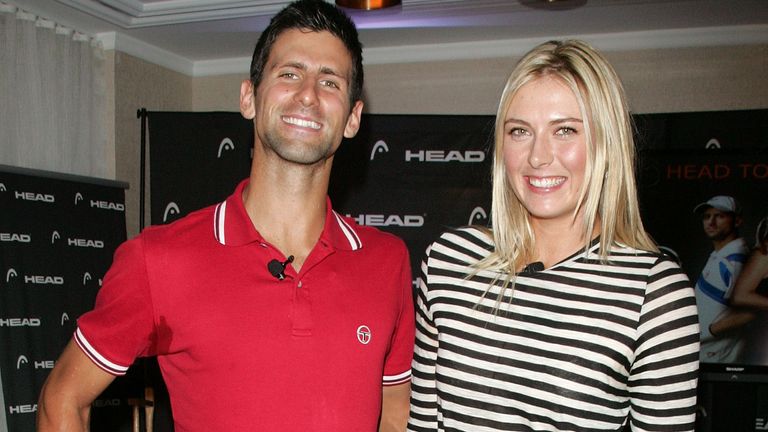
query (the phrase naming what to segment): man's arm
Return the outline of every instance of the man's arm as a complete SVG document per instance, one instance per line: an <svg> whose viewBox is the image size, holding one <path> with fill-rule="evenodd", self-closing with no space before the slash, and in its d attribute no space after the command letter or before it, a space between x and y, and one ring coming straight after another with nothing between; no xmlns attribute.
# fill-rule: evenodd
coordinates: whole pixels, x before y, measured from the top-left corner
<svg viewBox="0 0 768 432"><path fill-rule="evenodd" d="M410 382L389 386L383 386L382 395L382 409L379 427L379 432L402 432L406 430L409 413L410 401Z"/></svg>
<svg viewBox="0 0 768 432"><path fill-rule="evenodd" d="M42 389L38 405L37 424L37 432L60 431L89 431L90 405L116 377L101 369L84 354L74 341L70 340L48 377Z"/></svg>

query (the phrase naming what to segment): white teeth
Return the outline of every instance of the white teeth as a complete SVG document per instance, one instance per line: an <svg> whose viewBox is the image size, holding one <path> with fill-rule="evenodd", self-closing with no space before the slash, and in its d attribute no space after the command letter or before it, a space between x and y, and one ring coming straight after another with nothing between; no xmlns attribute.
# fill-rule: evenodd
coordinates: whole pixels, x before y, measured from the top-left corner
<svg viewBox="0 0 768 432"><path fill-rule="evenodd" d="M320 129L321 125L319 123L311 121L290 117L283 117L283 121L290 124L296 125L301 127L305 127L315 129Z"/></svg>
<svg viewBox="0 0 768 432"><path fill-rule="evenodd" d="M529 182L532 186L540 188L551 188L557 186L561 184L565 181L565 177L556 177L536 178L530 177Z"/></svg>

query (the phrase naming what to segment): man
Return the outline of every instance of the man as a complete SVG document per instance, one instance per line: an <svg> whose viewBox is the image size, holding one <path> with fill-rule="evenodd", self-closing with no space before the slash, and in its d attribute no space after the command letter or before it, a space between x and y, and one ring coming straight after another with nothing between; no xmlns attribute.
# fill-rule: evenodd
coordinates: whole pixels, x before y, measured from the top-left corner
<svg viewBox="0 0 768 432"><path fill-rule="evenodd" d="M249 79L241 84L240 106L243 116L254 121L255 137L251 174L224 203L193 213L172 225L150 228L120 247L93 309L78 320L78 329L44 385L39 405L38 430L87 430L90 404L117 375L123 374L137 356L156 355L170 393L176 431L355 431L404 430L407 419L414 328L409 262L404 243L391 235L357 225L333 211L326 195L333 157L343 138L357 134L362 110L362 49L353 23L337 8L320 0L300 0L278 13L256 43Z"/></svg>
<svg viewBox="0 0 768 432"><path fill-rule="evenodd" d="M713 249L695 287L701 332L701 342L700 361L712 363L731 363L735 361L739 353L741 341L738 334L731 332L718 332L718 323L725 323L732 312L729 305L733 287L749 252L746 242L738 235L738 229L742 223L741 210L737 201L731 196L717 195L695 207L694 212L700 214L704 232L713 245Z"/></svg>

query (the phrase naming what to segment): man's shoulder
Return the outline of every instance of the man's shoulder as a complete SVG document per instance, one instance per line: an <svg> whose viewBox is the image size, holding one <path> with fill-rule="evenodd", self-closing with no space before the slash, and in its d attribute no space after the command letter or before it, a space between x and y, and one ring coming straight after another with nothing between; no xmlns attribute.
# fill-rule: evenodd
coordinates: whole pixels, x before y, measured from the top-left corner
<svg viewBox="0 0 768 432"><path fill-rule="evenodd" d="M142 240L145 244L152 245L161 245L184 244L192 241L196 241L204 237L209 237L213 238L214 234L213 219L216 205L212 205L192 212L177 220L167 224L161 225L153 225L146 228L141 232L137 238Z"/></svg>
<svg viewBox="0 0 768 432"><path fill-rule="evenodd" d="M377 248L384 248L398 250L405 250L406 248L405 242L395 234L382 230L376 227L364 225L358 225L355 221L350 218L345 218L355 232L356 232L360 239L363 246L362 250Z"/></svg>
<svg viewBox="0 0 768 432"><path fill-rule="evenodd" d="M746 242L743 238L740 237L733 240L727 244L719 251L719 255L725 258L734 255L743 255L745 256L749 254L749 248Z"/></svg>

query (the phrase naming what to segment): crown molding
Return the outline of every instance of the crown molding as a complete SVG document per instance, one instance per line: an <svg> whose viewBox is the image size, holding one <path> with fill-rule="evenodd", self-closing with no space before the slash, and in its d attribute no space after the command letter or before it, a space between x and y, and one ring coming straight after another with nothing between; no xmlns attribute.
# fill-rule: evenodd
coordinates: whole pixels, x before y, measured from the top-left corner
<svg viewBox="0 0 768 432"><path fill-rule="evenodd" d="M255 6L253 1L237 0L173 0L158 2L154 2L131 0L56 0L58 2L126 29L225 19L259 16L272 16L285 6L285 1L261 1Z"/></svg>
<svg viewBox="0 0 768 432"><path fill-rule="evenodd" d="M696 47L768 44L768 25L739 26L616 33L558 36L557 39L581 39L604 51L624 51L650 49L664 49ZM518 57L548 38L516 39L437 44L417 44L404 46L363 49L365 65L457 60L467 60L489 58ZM192 77L232 74L248 74L251 57L245 57L198 61L193 61L122 34L111 32L96 35L106 49L115 49Z"/></svg>
<svg viewBox="0 0 768 432"><path fill-rule="evenodd" d="M462 60L521 56L535 46L547 40L581 39L603 51L626 51L648 49L662 49L716 46L768 44L768 25L749 25L743 26L717 27L593 34L568 35L547 37L422 45L415 45L379 48L364 50L364 63L371 64L404 63L429 61Z"/></svg>
<svg viewBox="0 0 768 432"><path fill-rule="evenodd" d="M124 34L115 32L106 32L93 35L102 45L105 50L116 50L128 54L146 61L166 68L189 76L195 76L194 71L194 62L186 58L144 42Z"/></svg>

